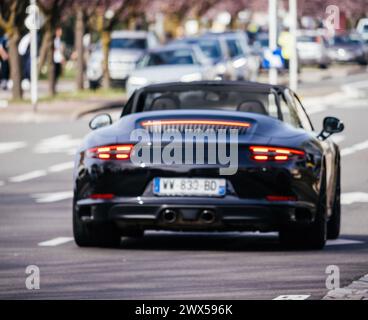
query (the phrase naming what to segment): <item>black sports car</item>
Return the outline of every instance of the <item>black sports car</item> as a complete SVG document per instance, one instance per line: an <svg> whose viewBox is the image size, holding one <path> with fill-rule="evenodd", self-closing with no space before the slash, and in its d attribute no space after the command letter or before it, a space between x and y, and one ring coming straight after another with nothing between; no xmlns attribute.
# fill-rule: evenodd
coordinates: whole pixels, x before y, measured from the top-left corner
<svg viewBox="0 0 368 320"><path fill-rule="evenodd" d="M288 87L246 82L212 82L174 83L149 86L135 92L123 109L120 120L113 124L110 115L99 115L91 121L90 126L93 131L85 139L76 157L74 179L73 225L76 243L80 246L118 246L122 236L133 237L143 236L145 230L206 231L279 231L281 242L286 245L301 248L320 249L324 247L327 238L334 239L340 235L340 155L338 147L328 137L343 130L345 125L334 117L325 118L322 133L316 133L309 118L298 97ZM205 139L192 138L197 134L205 134ZM187 161L191 157L198 161Z"/></svg>

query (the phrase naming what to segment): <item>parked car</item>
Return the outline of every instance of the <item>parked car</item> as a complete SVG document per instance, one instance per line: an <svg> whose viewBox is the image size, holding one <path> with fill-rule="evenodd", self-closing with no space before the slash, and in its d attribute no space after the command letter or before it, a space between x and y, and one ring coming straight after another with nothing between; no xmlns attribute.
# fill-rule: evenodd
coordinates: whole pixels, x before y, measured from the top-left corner
<svg viewBox="0 0 368 320"><path fill-rule="evenodd" d="M363 40L361 36L357 33L341 33L329 38L329 49L328 51L330 59L336 62L355 62L364 65L368 65L368 47Z"/></svg>
<svg viewBox="0 0 368 320"><path fill-rule="evenodd" d="M297 49L298 53L299 61L301 65L317 65L321 68L326 68L330 65L331 61L328 54L328 43L325 37L317 31L313 30L302 30L298 31L297 40Z"/></svg>
<svg viewBox="0 0 368 320"><path fill-rule="evenodd" d="M344 130L344 124L338 119L330 116L324 119L322 132L315 132L311 122L297 95L288 88L250 82L210 81L212 82L173 83L153 85L138 90L125 106L120 119L114 125L109 115L99 115L91 121L90 126L94 131L87 136L76 153L74 179L73 222L75 242L82 247L105 246L119 246L122 237L143 237L145 230L196 231L244 231L279 232L281 242L286 246L319 250L324 247L327 239L338 239L340 232L341 206L340 202L341 182L341 165L339 148L329 137ZM202 156L194 160L193 132L207 134L205 150L225 150L235 144L236 165L227 167L236 170L226 176L221 173L226 165L216 157ZM176 143L169 148L178 152L177 160L166 163L164 159L169 143ZM230 138L219 140L217 135L234 132L238 132L237 144L232 143ZM173 132L178 137L178 141L172 142ZM138 155L144 152L146 156L141 160ZM138 135L131 135L134 130L140 131ZM216 148L220 140L224 147ZM143 132L147 134L147 138L141 139Z"/></svg>
<svg viewBox="0 0 368 320"><path fill-rule="evenodd" d="M359 20L358 24L356 29L357 31L362 37L365 42L368 42L368 18L363 18Z"/></svg>
<svg viewBox="0 0 368 320"><path fill-rule="evenodd" d="M255 51L250 45L248 36L245 32L237 31L231 31L223 33L217 35L223 37L226 44L228 48L230 58L234 69L236 74L236 80L247 80L256 81L260 70L261 64L261 60Z"/></svg>
<svg viewBox="0 0 368 320"><path fill-rule="evenodd" d="M173 43L184 43L198 45L213 65L216 70L218 79L227 80L247 80L254 79L254 73L258 73L260 63L256 56L251 57L247 41L246 35L239 32L227 32L223 33L208 33L198 37L186 38L174 41ZM256 62L253 61L254 58Z"/></svg>
<svg viewBox="0 0 368 320"><path fill-rule="evenodd" d="M109 57L109 72L112 83L124 83L129 76L132 70L134 70L137 62L146 51L147 50L158 46L159 42L155 35L151 32L139 31L113 31L111 38ZM101 44L97 44L96 49L91 54L90 58L87 64L87 77L91 88L96 88L100 85L103 75L103 54Z"/></svg>
<svg viewBox="0 0 368 320"><path fill-rule="evenodd" d="M185 44L173 44L151 50L141 58L137 65L137 69L132 72L127 82L127 90L128 96L131 96L135 90L150 84L178 81L186 82L204 80L215 80L216 74L210 62L203 53L199 47Z"/></svg>

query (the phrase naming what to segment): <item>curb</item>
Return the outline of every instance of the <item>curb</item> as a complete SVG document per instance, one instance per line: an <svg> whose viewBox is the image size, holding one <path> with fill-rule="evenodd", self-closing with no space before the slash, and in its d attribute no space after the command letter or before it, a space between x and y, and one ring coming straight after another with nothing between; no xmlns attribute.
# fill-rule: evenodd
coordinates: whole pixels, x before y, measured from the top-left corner
<svg viewBox="0 0 368 320"><path fill-rule="evenodd" d="M321 300L368 300L368 274L356 281L353 281L349 286L342 288L335 289L328 292L327 295Z"/></svg>

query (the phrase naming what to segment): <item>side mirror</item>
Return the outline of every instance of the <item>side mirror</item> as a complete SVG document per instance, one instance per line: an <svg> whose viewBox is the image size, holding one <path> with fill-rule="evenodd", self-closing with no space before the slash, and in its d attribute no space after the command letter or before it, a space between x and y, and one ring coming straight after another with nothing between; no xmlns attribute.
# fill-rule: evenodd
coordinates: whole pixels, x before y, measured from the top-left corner
<svg viewBox="0 0 368 320"><path fill-rule="evenodd" d="M324 140L336 133L339 133L343 131L345 127L344 126L343 122L341 122L338 118L332 117L326 117L323 122L323 129L319 136L321 138Z"/></svg>
<svg viewBox="0 0 368 320"><path fill-rule="evenodd" d="M97 116L93 118L89 124L89 127L93 130L97 130L97 129L111 125L113 122L111 116L108 114L100 114L102 115L97 115Z"/></svg>

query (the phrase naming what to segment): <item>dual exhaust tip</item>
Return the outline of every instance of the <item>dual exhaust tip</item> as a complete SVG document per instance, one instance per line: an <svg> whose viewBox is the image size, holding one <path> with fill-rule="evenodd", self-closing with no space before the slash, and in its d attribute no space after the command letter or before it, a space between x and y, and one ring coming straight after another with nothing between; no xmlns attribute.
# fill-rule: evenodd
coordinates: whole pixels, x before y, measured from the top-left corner
<svg viewBox="0 0 368 320"><path fill-rule="evenodd" d="M215 222L216 220L216 215L214 211L210 210L203 210L200 215L198 220L206 224L211 224ZM179 215L177 211L170 209L168 209L163 212L163 220L165 223L172 224L178 221L179 217Z"/></svg>

